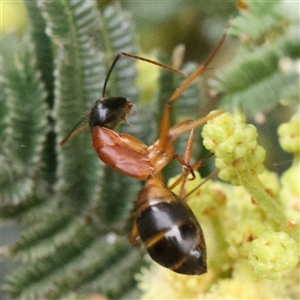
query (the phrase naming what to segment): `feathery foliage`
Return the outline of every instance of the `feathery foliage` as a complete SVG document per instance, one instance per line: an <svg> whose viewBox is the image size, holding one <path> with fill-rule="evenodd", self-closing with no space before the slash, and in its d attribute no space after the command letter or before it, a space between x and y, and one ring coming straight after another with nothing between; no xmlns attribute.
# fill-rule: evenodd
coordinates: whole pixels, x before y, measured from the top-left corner
<svg viewBox="0 0 300 300"><path fill-rule="evenodd" d="M300 47L299 30L300 24L298 10L299 12L299 4L282 2L278 1L251 2L246 2L247 8L241 10L240 15L230 22L229 35L240 38L241 45L235 58L229 65L218 72L217 79L213 85L216 90L225 94L221 104L225 109L240 109L244 112L250 114L272 108L281 100L285 99L292 103L299 102L299 71L297 67L297 62L300 58Z"/></svg>
<svg viewBox="0 0 300 300"><path fill-rule="evenodd" d="M3 218L17 217L30 227L21 233L20 239L10 249L11 255L17 255L24 264L16 269L8 278L6 289L12 297L22 299L52 298L58 299L76 291L80 293L80 288L90 293L97 292L116 298L134 290L135 283L133 275L141 265L140 252L132 248L124 237L129 233L124 230L124 223L133 204L134 197L140 186L136 181L127 178L103 166L93 151L89 132L81 133L62 147L57 144L70 130L81 113L85 113L101 95L106 71L114 55L120 51L136 52L135 34L129 17L118 4L109 6L101 15L92 1L31 1L26 3L32 25L30 33L22 42L12 35L4 39L2 84L4 88L1 103L1 156L3 164L1 181L1 212ZM136 74L133 60L122 58L115 69L108 90L109 95L123 91L125 96L137 100L137 90L133 84ZM118 267L128 274L121 279ZM17 49L13 53L8 49Z"/></svg>

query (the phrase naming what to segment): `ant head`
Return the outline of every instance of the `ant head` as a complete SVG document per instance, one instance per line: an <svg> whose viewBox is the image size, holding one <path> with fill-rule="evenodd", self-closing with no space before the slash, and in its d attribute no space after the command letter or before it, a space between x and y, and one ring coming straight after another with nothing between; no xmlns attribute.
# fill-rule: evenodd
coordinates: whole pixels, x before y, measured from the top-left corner
<svg viewBox="0 0 300 300"><path fill-rule="evenodd" d="M105 127L112 130L116 128L119 124L121 122L126 119L127 114L131 111L132 103L123 97L116 97L112 98L106 98L99 100L98 99L92 108L89 117L89 126L91 130L95 126L100 126Z"/></svg>

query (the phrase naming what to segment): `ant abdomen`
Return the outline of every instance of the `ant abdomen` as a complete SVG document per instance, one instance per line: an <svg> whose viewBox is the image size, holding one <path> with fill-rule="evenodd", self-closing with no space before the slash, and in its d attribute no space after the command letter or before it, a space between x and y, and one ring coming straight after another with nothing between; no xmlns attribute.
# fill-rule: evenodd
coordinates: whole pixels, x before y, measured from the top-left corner
<svg viewBox="0 0 300 300"><path fill-rule="evenodd" d="M151 258L159 264L178 273L190 275L199 275L207 272L206 263L206 250L204 238L202 230L196 218L191 210L183 200L165 187L162 193L163 187L150 186L145 188L140 192L137 203L136 227L140 238L144 244Z"/></svg>

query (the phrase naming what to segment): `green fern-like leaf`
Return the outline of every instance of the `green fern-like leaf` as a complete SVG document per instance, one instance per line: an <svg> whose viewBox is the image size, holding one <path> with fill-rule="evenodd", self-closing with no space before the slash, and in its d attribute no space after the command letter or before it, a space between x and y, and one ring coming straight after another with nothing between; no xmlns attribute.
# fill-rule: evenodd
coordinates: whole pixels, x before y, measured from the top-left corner
<svg viewBox="0 0 300 300"><path fill-rule="evenodd" d="M7 57L3 61L2 75L3 85L3 98L1 101L2 109L2 126L1 148L2 164L1 193L2 213L4 217L16 215L21 210L26 210L28 206L32 206L37 199L29 199L28 197L36 187L36 181L35 174L39 169L41 162L40 155L42 151L42 146L47 128L47 109L45 101L46 95L45 89L41 79L41 75L36 68L36 61L34 58L34 48L32 43L27 37L22 41L18 41L11 37L6 43L16 49L14 54L7 52Z"/></svg>
<svg viewBox="0 0 300 300"><path fill-rule="evenodd" d="M56 180L56 175L57 159L55 149L55 144L56 134L53 127L54 125L54 121L52 115L52 111L54 103L54 81L53 72L54 66L53 55L54 55L50 37L45 33L46 25L36 1L25 1L25 4L32 23L30 34L35 47L35 50L37 62L37 66L39 70L47 92L47 96L46 101L50 112L48 115L48 131L46 137L46 141L43 146L44 147L42 155L42 159L43 163L41 171L41 175L49 185L48 186L49 189L53 189L54 184Z"/></svg>
<svg viewBox="0 0 300 300"><path fill-rule="evenodd" d="M241 15L232 20L228 33L233 36L240 38L242 42L237 56L229 65L218 72L218 79L213 84L214 87L225 95L221 103L225 109L240 109L245 112L250 114L272 108L277 102L284 98L289 98L290 101L299 101L299 90L298 85L299 75L297 71L296 62L300 58L299 18L293 18L292 15L287 13L287 8L284 3L278 1L266 2L251 2L247 3L248 9L241 12Z"/></svg>

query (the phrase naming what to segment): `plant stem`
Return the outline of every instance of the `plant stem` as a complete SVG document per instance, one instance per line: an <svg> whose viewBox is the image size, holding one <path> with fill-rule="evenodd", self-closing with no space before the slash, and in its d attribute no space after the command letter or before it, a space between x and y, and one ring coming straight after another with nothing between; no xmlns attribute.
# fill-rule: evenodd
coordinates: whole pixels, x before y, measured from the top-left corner
<svg viewBox="0 0 300 300"><path fill-rule="evenodd" d="M288 221L284 213L284 208L279 205L265 190L263 185L259 179L256 174L252 174L251 170L247 169L246 171L240 172L239 171L238 175L240 182L250 194L255 201L260 205L262 209L278 223L281 227L281 229L288 233L291 237L298 241L299 235L297 234L298 230L298 226L293 228L288 225Z"/></svg>

